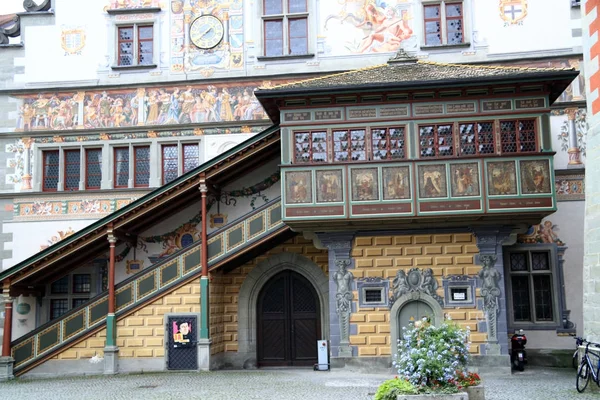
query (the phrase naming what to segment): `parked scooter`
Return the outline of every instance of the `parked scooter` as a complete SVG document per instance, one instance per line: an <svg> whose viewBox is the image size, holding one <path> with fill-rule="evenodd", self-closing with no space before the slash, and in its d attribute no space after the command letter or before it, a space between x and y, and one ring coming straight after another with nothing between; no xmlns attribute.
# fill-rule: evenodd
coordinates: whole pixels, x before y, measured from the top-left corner
<svg viewBox="0 0 600 400"><path fill-rule="evenodd" d="M515 332L511 338L511 361L513 367L520 371L524 371L524 365L527 361L525 346L527 342L527 339L521 328L519 331Z"/></svg>

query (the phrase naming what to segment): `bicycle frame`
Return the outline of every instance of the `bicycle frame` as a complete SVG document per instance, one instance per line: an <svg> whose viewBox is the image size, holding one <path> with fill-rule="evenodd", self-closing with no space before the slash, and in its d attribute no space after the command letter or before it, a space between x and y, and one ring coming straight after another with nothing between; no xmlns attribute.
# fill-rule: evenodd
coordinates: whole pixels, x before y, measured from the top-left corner
<svg viewBox="0 0 600 400"><path fill-rule="evenodd" d="M588 342L585 353L583 357L582 364L584 361L588 365L592 380L600 387L600 382L598 377L600 372L600 352L594 352L593 350L589 350L589 342ZM588 354L591 354L598 358L598 362L595 368Z"/></svg>

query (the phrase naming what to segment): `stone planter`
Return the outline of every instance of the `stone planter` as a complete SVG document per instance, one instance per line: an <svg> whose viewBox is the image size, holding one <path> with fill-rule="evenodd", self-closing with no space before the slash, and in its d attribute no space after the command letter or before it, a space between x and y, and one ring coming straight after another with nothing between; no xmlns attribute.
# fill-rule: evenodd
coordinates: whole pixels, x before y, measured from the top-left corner
<svg viewBox="0 0 600 400"><path fill-rule="evenodd" d="M484 386L480 384L481 385L467 387L466 390L468 397L469 400L485 400L485 390Z"/></svg>
<svg viewBox="0 0 600 400"><path fill-rule="evenodd" d="M464 392L453 394L429 394L407 395L398 395L396 400L469 400L468 394Z"/></svg>

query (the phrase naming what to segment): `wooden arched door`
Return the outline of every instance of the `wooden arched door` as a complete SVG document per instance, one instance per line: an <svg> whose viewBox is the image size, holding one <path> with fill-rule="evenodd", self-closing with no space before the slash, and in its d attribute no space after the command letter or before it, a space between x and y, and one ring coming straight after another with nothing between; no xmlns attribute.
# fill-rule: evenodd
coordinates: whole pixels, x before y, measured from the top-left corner
<svg viewBox="0 0 600 400"><path fill-rule="evenodd" d="M317 342L320 338L320 306L317 294L312 284L301 275L290 270L286 270L272 277L265 285L259 294L257 308L257 358L258 366L293 366L312 365L317 362Z"/></svg>
<svg viewBox="0 0 600 400"><path fill-rule="evenodd" d="M399 314L398 322L399 324L398 328L398 332L402 332L402 327L407 327L417 321L421 320L426 317L433 321L434 321L434 313L432 308L426 303L422 301L416 300L407 303L400 309Z"/></svg>

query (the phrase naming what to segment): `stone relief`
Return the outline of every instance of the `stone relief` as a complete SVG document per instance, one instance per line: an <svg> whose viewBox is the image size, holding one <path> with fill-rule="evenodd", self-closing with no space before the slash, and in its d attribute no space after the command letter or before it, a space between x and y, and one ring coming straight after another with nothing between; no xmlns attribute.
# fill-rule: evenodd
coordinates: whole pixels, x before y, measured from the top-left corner
<svg viewBox="0 0 600 400"><path fill-rule="evenodd" d="M406 294L411 293L424 293L429 295L432 297L443 307L443 299L436 293L439 285L436 279L433 275L433 270L429 268L423 270L416 268L412 268L407 273L403 270L398 271L392 283L393 294L390 300L390 308L396 300Z"/></svg>
<svg viewBox="0 0 600 400"><path fill-rule="evenodd" d="M483 267L478 276L481 280L481 295L484 299L483 309L486 313L488 321L488 336L490 342L496 342L498 337L497 334L497 316L500 312L500 308L498 302L501 292L499 285L499 282L501 278L500 273L495 269L496 255L480 255L480 261Z"/></svg>

